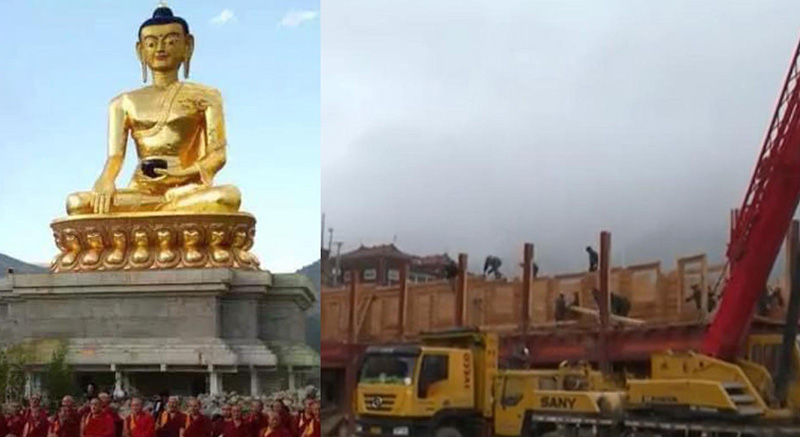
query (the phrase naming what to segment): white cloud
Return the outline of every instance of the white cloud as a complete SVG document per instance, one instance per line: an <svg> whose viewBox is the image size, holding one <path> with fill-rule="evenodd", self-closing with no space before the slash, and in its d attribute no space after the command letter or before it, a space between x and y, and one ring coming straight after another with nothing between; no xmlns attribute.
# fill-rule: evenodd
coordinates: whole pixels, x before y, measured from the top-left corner
<svg viewBox="0 0 800 437"><path fill-rule="evenodd" d="M230 9L225 9L220 12L220 14L211 19L211 23L217 25L223 25L229 22L237 20L234 14Z"/></svg>
<svg viewBox="0 0 800 437"><path fill-rule="evenodd" d="M307 11L291 11L287 12L281 20L279 25L283 27L297 27L305 22L313 20L317 18L319 14L319 11L305 10Z"/></svg>

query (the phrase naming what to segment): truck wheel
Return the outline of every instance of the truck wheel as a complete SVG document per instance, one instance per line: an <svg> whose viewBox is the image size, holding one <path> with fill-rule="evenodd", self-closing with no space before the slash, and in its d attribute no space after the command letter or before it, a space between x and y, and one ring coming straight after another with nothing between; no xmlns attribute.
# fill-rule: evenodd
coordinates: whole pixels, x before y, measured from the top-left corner
<svg viewBox="0 0 800 437"><path fill-rule="evenodd" d="M458 429L451 427L443 427L437 429L435 433L435 437L463 437L462 433Z"/></svg>

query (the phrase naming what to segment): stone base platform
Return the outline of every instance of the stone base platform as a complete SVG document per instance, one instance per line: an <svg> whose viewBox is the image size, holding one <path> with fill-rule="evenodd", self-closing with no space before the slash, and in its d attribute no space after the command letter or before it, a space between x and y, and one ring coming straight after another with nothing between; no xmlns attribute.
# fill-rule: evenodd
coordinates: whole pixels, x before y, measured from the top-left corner
<svg viewBox="0 0 800 437"><path fill-rule="evenodd" d="M12 274L0 279L0 345L22 344L30 348L32 360L29 364L33 374L44 369L54 350L61 345L67 345L68 360L77 372L111 374L122 387L132 381L154 386L152 378L173 373L184 375L206 375L211 392L223 391L223 375L239 390L249 387L251 394L270 388L292 388L307 376L313 380L320 367L319 355L305 344L305 313L316 297L309 278L295 274L274 274L264 271L246 271L227 268L28 274Z"/></svg>
<svg viewBox="0 0 800 437"><path fill-rule="evenodd" d="M197 213L154 212L150 213L95 215L78 215L56 220L51 225L56 245L61 250L51 263L51 272L138 270L226 267L254 270L259 268L259 261L250 251L254 243L255 231L255 217L246 213Z"/></svg>

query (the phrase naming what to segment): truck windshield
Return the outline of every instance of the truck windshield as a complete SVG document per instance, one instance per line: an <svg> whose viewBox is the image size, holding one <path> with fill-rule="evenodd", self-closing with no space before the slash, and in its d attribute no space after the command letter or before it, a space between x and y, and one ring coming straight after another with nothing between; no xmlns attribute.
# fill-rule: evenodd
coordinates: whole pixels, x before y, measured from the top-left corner
<svg viewBox="0 0 800 437"><path fill-rule="evenodd" d="M364 383L398 384L399 385L411 385L412 377L416 359L415 357L398 355L367 355L364 360L361 371L359 382Z"/></svg>

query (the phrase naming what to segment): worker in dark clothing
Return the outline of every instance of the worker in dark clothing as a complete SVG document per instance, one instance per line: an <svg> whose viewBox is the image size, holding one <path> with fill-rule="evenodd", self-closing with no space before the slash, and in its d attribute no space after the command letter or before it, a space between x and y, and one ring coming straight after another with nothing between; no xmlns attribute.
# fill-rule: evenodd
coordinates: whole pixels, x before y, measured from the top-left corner
<svg viewBox="0 0 800 437"><path fill-rule="evenodd" d="M453 261L451 261L444 267L444 272L446 279L451 280L456 278L459 274L459 268L457 264Z"/></svg>
<svg viewBox="0 0 800 437"><path fill-rule="evenodd" d="M502 275L499 270L499 269L502 264L501 258L491 255L486 258L483 272L485 276L494 275L496 279L501 279Z"/></svg>
<svg viewBox="0 0 800 437"><path fill-rule="evenodd" d="M773 291L772 296L772 302L780 308L783 308L785 303L781 292L781 288L779 287L774 287L772 291Z"/></svg>
<svg viewBox="0 0 800 437"><path fill-rule="evenodd" d="M695 284L691 286L692 294L685 299L685 302L689 302L694 301L695 308L700 311L702 307L702 298L701 291L699 285Z"/></svg>
<svg viewBox="0 0 800 437"><path fill-rule="evenodd" d="M598 254L591 246L587 246L586 251L589 257L589 272L593 272L597 271L599 258Z"/></svg>
<svg viewBox="0 0 800 437"><path fill-rule="evenodd" d="M707 289L708 295L708 308L707 312L710 313L715 309L718 299L716 293L714 293L710 285Z"/></svg>
<svg viewBox="0 0 800 437"><path fill-rule="evenodd" d="M766 317L768 315L770 307L769 297L769 293L766 289L760 297L758 303L757 307L757 311L758 315Z"/></svg>
<svg viewBox="0 0 800 437"><path fill-rule="evenodd" d="M538 267L537 263L533 262L532 265L533 274L533 278L536 279L538 275L539 269L539 265Z"/></svg>
<svg viewBox="0 0 800 437"><path fill-rule="evenodd" d="M618 316L627 317L631 308L631 303L626 297L619 295L615 293L611 293L611 314L618 315Z"/></svg>
<svg viewBox="0 0 800 437"><path fill-rule="evenodd" d="M563 293L559 293L559 294L555 302L555 321L562 321L566 319L567 313L567 306L565 298Z"/></svg>

